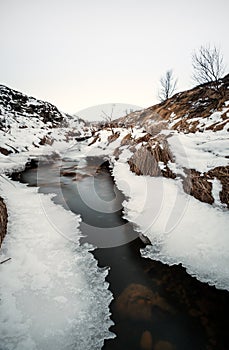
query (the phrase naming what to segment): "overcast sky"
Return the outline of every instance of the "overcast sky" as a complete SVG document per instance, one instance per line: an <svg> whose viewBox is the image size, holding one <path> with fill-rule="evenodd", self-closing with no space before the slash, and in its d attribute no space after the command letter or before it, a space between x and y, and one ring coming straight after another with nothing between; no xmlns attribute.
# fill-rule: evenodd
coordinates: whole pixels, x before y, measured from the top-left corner
<svg viewBox="0 0 229 350"><path fill-rule="evenodd" d="M15 0L0 0L0 83L41 99L54 103L63 111L72 113L94 105L109 103L127 103L147 107L157 102L158 81L161 75L171 67L178 78L179 91L193 86L191 78L191 52L202 44L211 43L219 46L228 65L229 59L228 20L229 0L194 0L190 1L180 0Z"/></svg>

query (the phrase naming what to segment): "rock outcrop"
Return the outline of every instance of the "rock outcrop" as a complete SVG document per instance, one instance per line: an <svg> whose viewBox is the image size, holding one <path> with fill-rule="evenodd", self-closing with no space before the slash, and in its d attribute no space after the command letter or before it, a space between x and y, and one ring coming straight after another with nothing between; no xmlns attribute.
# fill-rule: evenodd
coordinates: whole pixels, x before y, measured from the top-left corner
<svg viewBox="0 0 229 350"><path fill-rule="evenodd" d="M6 235L7 227L7 209L5 204L2 198L0 196L0 248L1 246L1 245L5 235Z"/></svg>
<svg viewBox="0 0 229 350"><path fill-rule="evenodd" d="M8 126L7 118L5 116L12 115L15 119L19 119L21 117L38 118L44 122L45 124L49 122L52 127L58 126L65 121L64 114L59 111L55 106L50 103L35 99L15 90L14 90L0 84L0 128L4 128ZM26 128L27 127L26 123L23 127Z"/></svg>
<svg viewBox="0 0 229 350"><path fill-rule="evenodd" d="M60 112L57 107L47 102L39 100L33 97L30 97L22 93L0 84L0 137L1 141L0 150L0 154L7 156L13 153L18 153L30 150L32 148L41 148L46 145L52 146L54 142L68 142L73 140L80 141L85 139L91 136L91 130L85 121L81 118Z"/></svg>

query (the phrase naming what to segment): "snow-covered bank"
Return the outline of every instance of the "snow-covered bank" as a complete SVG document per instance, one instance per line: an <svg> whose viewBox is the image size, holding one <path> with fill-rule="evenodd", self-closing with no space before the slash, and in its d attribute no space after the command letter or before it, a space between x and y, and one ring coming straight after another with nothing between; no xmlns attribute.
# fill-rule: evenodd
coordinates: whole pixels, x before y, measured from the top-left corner
<svg viewBox="0 0 229 350"><path fill-rule="evenodd" d="M148 134L138 126L134 126L126 128L116 127L104 129L95 134L90 146L83 151L89 155L105 155L111 158L114 165L113 173L118 188L123 191L128 200L124 202L124 215L127 220L133 223L138 231L146 235L153 244L143 251L141 255L170 264L181 264L186 267L188 273L195 276L200 280L216 286L218 288L229 290L229 240L227 232L229 224L229 213L227 209L228 199L228 123L228 115L226 115L223 128L217 131L208 130L185 133L170 129L162 130L155 136ZM142 176L156 164L160 168L158 174L150 176ZM163 174L163 170L167 167L172 173ZM215 121L212 114L208 120ZM133 172L139 169L138 176ZM135 168L130 166L135 162ZM142 153L137 151L143 149Z"/></svg>
<svg viewBox="0 0 229 350"><path fill-rule="evenodd" d="M27 127L23 129L20 128L19 122L12 122L10 132L6 132L0 129L0 173L12 169L17 170L17 167L23 165L29 157L43 155L48 155L54 152L63 152L77 143L74 136L69 136L73 131L73 125L66 128L55 128L51 129L41 121L39 119L37 123L34 127L35 120L26 120ZM83 127L79 122L78 124L77 131L81 135L87 135L87 132L84 132ZM1 154L1 147L9 153L5 154Z"/></svg>
<svg viewBox="0 0 229 350"><path fill-rule="evenodd" d="M189 168L194 169L201 172L206 172L210 169L219 166L228 166L229 162L227 157L229 153L229 138L227 129L228 125L222 130L217 132L205 131L205 133L198 132L194 134L190 133L190 134L179 133L177 132L173 134L168 138L168 142L171 150L175 158L176 162L176 166L181 169L185 167L185 168Z"/></svg>
<svg viewBox="0 0 229 350"><path fill-rule="evenodd" d="M37 189L29 188L24 185L13 182L1 175L0 180L1 194L4 198L7 205L9 217L8 233L4 240L0 254L1 261L9 257L12 259L1 265L0 310L0 332L1 350L9 350L13 349L22 350L40 350L101 349L104 339L114 336L108 330L112 323L109 317L109 306L112 296L105 281L108 271L98 268L96 261L89 251L90 247L79 245L80 232L78 227L80 218L52 202L51 195L45 195L37 193Z"/></svg>
<svg viewBox="0 0 229 350"><path fill-rule="evenodd" d="M48 156L57 156L61 157L66 151L77 144L77 142L73 140L69 142L59 141L61 142L56 142L52 145L46 145L42 147L38 148L31 148L30 150L18 153L13 153L6 156L1 154L0 155L0 174L6 173L9 174L15 171L20 171L24 170L26 163L30 160L35 158L40 159L45 158Z"/></svg>
<svg viewBox="0 0 229 350"><path fill-rule="evenodd" d="M161 177L137 176L129 170L129 165L124 162L119 161L114 163L113 173L117 186L125 195L128 199L123 203L124 207L124 214L125 218L134 224L137 230L141 232L149 238L152 244L142 250L142 256L161 261L168 264L177 264L181 263L187 270L191 274L195 276L200 280L216 286L218 288L229 290L229 238L227 230L229 226L229 215L228 211L213 207L207 203L203 203L184 193L179 180L175 181Z"/></svg>

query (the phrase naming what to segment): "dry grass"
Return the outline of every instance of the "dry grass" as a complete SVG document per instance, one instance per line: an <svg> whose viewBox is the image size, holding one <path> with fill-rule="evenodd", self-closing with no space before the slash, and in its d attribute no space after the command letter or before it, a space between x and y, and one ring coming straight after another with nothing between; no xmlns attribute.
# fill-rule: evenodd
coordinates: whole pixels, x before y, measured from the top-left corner
<svg viewBox="0 0 229 350"><path fill-rule="evenodd" d="M130 133L126 135L122 140L120 145L122 146L127 145L131 143L131 140L133 140L131 134Z"/></svg>
<svg viewBox="0 0 229 350"><path fill-rule="evenodd" d="M94 144L94 143L100 139L100 137L99 133L95 136L94 136L93 140L87 145L90 146Z"/></svg>
<svg viewBox="0 0 229 350"><path fill-rule="evenodd" d="M173 120L182 119L173 126L172 129L186 132L196 132L198 129L198 122L194 121L192 123L192 119L197 117L201 119L207 118L212 112L217 110L220 111L224 106L225 101L229 100L229 74L223 80L222 90L220 94L216 91L212 85L208 84L198 86L190 90L179 93L161 103L139 112L134 112L127 116L116 120L122 125L128 127L132 125L138 125L147 129L150 134L154 136L163 128L167 128L168 123L173 112L175 116ZM213 131L219 130L224 127L222 125L218 126L220 122L214 125ZM224 113L222 120L228 121L229 118Z"/></svg>
<svg viewBox="0 0 229 350"><path fill-rule="evenodd" d="M120 135L120 132L116 132L108 136L108 142L111 143L115 141Z"/></svg>

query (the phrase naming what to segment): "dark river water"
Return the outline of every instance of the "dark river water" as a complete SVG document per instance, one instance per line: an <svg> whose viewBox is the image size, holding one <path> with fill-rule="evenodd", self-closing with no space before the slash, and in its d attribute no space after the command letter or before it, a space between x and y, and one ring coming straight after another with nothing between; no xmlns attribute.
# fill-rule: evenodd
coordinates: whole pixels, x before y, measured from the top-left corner
<svg viewBox="0 0 229 350"><path fill-rule="evenodd" d="M54 202L62 205L82 217L81 230L84 236L81 240L81 244L88 242L98 246L92 253L101 267L110 266L108 280L114 298L110 306L114 323L111 330L118 336L114 339L105 341L103 350L201 350L229 350L228 324L229 308L229 292L218 290L200 282L186 273L185 269L180 266L168 266L158 262L142 258L139 252L145 245L134 230L132 226L122 218L122 204L124 197L117 189L110 174L108 162L97 158L89 157L83 160L70 161L66 159L51 161L34 161L21 173L13 174L13 179L18 180L31 186L39 186L39 191L43 193L55 193Z"/></svg>

